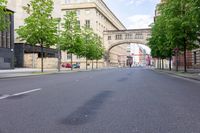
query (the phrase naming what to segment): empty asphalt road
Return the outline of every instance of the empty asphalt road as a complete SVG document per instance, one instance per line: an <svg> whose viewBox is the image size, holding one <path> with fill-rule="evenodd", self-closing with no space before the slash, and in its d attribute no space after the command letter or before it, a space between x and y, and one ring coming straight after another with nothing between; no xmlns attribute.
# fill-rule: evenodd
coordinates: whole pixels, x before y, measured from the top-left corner
<svg viewBox="0 0 200 133"><path fill-rule="evenodd" d="M61 74L37 76L8 79L0 79L0 133L200 133L200 83L171 76L155 72L149 69L136 68L130 69L111 69L98 71Z"/></svg>

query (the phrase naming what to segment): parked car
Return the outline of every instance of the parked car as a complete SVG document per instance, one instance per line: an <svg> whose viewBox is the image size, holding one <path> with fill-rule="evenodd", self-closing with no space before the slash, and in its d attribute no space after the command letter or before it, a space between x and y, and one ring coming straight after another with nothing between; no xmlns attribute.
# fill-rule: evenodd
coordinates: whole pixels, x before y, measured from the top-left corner
<svg viewBox="0 0 200 133"><path fill-rule="evenodd" d="M72 65L69 63L62 63L62 67L67 68L72 68L73 65L73 68L80 68L80 63L77 63Z"/></svg>
<svg viewBox="0 0 200 133"><path fill-rule="evenodd" d="M73 64L73 68L80 68L80 63L75 63L77 64Z"/></svg>
<svg viewBox="0 0 200 133"><path fill-rule="evenodd" d="M62 63L62 67L67 68L72 68L71 64L69 63Z"/></svg>

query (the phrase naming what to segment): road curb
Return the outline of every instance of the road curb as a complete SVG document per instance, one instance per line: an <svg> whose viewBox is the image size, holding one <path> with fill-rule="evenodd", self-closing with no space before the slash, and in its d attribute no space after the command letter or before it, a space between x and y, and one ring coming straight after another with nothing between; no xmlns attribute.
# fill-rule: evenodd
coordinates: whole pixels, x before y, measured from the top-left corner
<svg viewBox="0 0 200 133"><path fill-rule="evenodd" d="M0 81L2 79L7 79L18 78L23 77L21 78L26 77L38 76L47 75L62 74L73 73L84 72L99 71L104 70L111 69L113 68L105 68L101 69L97 69L89 70L84 70L72 71L68 71L54 72L46 72L42 73L38 72L31 72L31 73L26 75L12 76L8 77L10 76L6 77L0 77ZM20 72L22 73L24 73L25 75L26 72ZM17 72L15 73L21 73L19 72Z"/></svg>
<svg viewBox="0 0 200 133"><path fill-rule="evenodd" d="M152 69L152 71L164 74L178 76L176 77L182 78L189 79L197 81L200 81L200 77L199 79L194 77L192 77L181 75L174 73L160 70Z"/></svg>

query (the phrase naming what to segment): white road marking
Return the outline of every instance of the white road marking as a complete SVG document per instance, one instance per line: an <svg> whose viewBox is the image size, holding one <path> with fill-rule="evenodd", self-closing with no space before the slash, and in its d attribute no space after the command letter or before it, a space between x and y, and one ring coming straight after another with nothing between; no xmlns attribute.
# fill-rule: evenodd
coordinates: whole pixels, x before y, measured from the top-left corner
<svg viewBox="0 0 200 133"><path fill-rule="evenodd" d="M9 97L16 96L17 96L26 94L38 91L42 90L42 88L37 88L39 89L35 89L31 90L18 93L12 95Z"/></svg>
<svg viewBox="0 0 200 133"><path fill-rule="evenodd" d="M0 100L2 100L7 98L11 95L4 95L0 97Z"/></svg>
<svg viewBox="0 0 200 133"><path fill-rule="evenodd" d="M10 95L8 94L1 96L0 99L1 100L11 97L18 96L30 93L42 90L42 88L39 88L31 90L18 93Z"/></svg>

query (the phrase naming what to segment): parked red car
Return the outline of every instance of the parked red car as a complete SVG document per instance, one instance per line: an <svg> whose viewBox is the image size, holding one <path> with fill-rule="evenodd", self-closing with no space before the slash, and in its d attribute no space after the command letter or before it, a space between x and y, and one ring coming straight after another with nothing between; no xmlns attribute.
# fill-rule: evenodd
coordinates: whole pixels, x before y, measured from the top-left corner
<svg viewBox="0 0 200 133"><path fill-rule="evenodd" d="M67 68L72 68L72 65L69 63L64 63L63 62L62 67Z"/></svg>
<svg viewBox="0 0 200 133"><path fill-rule="evenodd" d="M69 63L64 63L63 62L62 67L67 68L72 68L72 65ZM73 68L80 68L80 63L75 63L77 64L73 64Z"/></svg>

